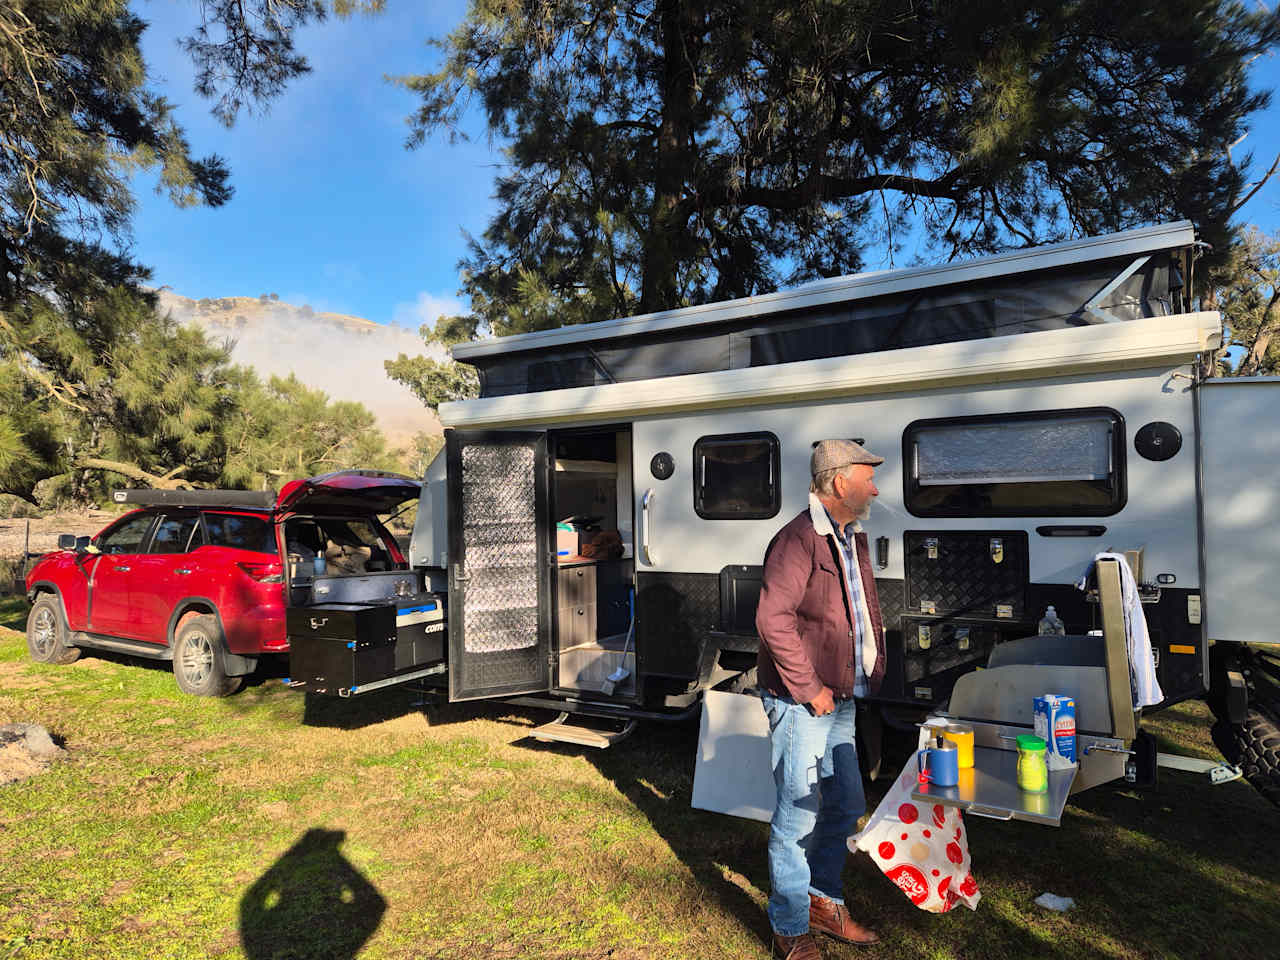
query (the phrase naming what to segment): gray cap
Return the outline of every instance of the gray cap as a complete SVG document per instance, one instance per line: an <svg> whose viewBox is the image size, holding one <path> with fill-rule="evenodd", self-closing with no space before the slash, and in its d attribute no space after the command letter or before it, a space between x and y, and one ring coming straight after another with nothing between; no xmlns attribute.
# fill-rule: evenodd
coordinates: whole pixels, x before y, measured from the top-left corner
<svg viewBox="0 0 1280 960"><path fill-rule="evenodd" d="M871 453L853 440L843 439L826 439L815 444L811 459L811 475L815 476L826 471L854 464L863 464L873 466L878 466L884 463L884 458Z"/></svg>

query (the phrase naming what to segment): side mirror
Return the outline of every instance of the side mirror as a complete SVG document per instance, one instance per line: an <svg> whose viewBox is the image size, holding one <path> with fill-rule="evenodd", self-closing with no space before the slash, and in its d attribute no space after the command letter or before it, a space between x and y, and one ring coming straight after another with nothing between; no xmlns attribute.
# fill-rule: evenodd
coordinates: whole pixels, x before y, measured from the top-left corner
<svg viewBox="0 0 1280 960"><path fill-rule="evenodd" d="M93 547L91 540L92 538L88 536L81 536L76 538L75 545L76 552L82 551L87 552L98 552L96 547Z"/></svg>
<svg viewBox="0 0 1280 960"><path fill-rule="evenodd" d="M78 538L72 534L59 534L57 541L57 548L60 550L73 551L77 549Z"/></svg>

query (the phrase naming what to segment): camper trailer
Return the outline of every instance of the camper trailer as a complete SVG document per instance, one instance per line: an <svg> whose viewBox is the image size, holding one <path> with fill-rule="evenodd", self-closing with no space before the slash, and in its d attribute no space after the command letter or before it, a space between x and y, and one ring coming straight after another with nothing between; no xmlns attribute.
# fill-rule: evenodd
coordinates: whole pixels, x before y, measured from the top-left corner
<svg viewBox="0 0 1280 960"><path fill-rule="evenodd" d="M460 345L452 355L479 371L480 398L441 405L446 447L427 472L409 551L420 589L446 612L429 659L400 658L395 677L319 681L294 668L295 682L348 696L406 676L435 684L453 700L504 698L561 712L538 736L605 745L619 732L588 729L584 716L618 721L680 716L696 708L706 691L749 691L758 643L754 625L762 558L772 535L807 504L811 445L826 437L851 437L887 459L876 475L880 493L866 522L889 644L887 674L871 712L899 724L942 709L980 724L978 744L1000 754L1012 733L1030 727L1033 694L1073 693L1096 770L1082 768L1070 790L1133 772L1141 741L1128 690L1118 575L1092 563L1099 552L1122 553L1137 580L1166 705L1212 693L1233 749L1251 751L1255 780L1276 783L1275 706L1261 686L1265 657L1242 644L1267 644L1280 615L1275 549L1266 531L1280 498L1269 478L1280 452L1274 421L1280 390L1273 380L1204 381L1199 364L1222 341L1220 316L1194 310L1188 297L1197 241L1185 222L945 265L854 275L751 298ZM326 605L309 596L289 629L294 656L305 650ZM1067 638L1032 640L1049 605L1064 622ZM375 615L388 643L409 627ZM359 653L355 621L342 629Z"/></svg>

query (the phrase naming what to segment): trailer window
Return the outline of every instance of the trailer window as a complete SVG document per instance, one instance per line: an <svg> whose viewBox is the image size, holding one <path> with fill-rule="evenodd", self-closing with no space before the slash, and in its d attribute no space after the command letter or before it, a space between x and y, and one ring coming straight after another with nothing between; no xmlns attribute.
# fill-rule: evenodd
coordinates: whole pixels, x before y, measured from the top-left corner
<svg viewBox="0 0 1280 960"><path fill-rule="evenodd" d="M908 510L916 516L1094 516L1114 514L1125 503L1123 420L1117 412L1103 407L1074 411L1055 411L921 421L911 424L904 433L905 499Z"/></svg>
<svg viewBox="0 0 1280 960"><path fill-rule="evenodd" d="M763 519L775 516L780 510L780 449L777 437L770 432L702 437L694 445L694 499L696 514L705 519Z"/></svg>

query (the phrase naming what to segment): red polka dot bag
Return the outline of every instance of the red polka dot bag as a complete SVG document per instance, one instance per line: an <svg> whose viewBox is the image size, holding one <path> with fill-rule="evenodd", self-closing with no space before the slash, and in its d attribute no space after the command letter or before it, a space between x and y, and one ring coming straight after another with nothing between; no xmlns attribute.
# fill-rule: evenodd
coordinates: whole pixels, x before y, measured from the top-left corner
<svg viewBox="0 0 1280 960"><path fill-rule="evenodd" d="M913 800L911 794L917 780L916 760L912 758L870 818L865 828L847 840L851 851L865 851L886 876L919 908L934 913L947 912L960 902L975 910L981 896L972 873L966 833L960 809Z"/></svg>

